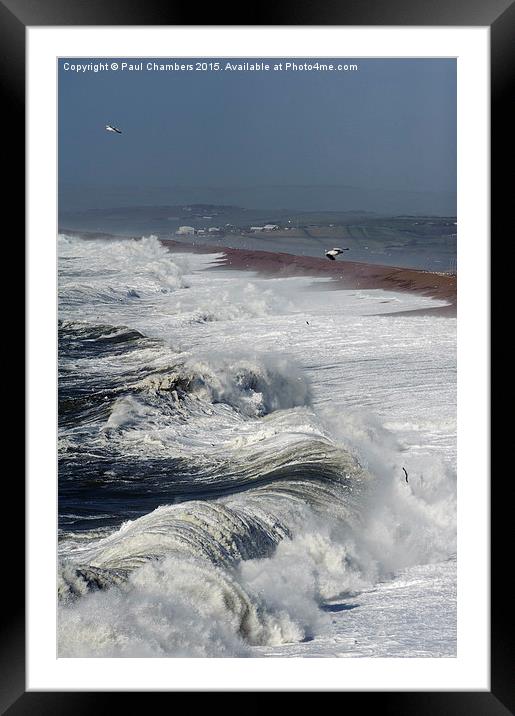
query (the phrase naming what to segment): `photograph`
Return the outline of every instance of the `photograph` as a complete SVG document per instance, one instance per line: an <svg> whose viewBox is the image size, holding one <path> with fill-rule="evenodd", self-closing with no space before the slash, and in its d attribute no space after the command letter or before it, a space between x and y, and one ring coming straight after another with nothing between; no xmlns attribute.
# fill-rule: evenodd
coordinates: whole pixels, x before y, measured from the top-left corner
<svg viewBox="0 0 515 716"><path fill-rule="evenodd" d="M0 0L0 81L9 113L6 208L26 223L6 240L23 253L25 285L25 478L9 478L9 505L22 505L23 523L11 569L1 653L0 712L12 716L111 711L114 700L173 699L176 692L337 692L345 705L406 716L439 714L509 716L513 705L509 593L499 583L511 521L504 518L510 484L492 470L490 398L491 269L493 234L510 208L508 170L514 1L498 0L437 6L429 0L365 0L358 4L256 6L251 25L221 8L205 12L156 0L125 6L111 2Z"/></svg>
<svg viewBox="0 0 515 716"><path fill-rule="evenodd" d="M457 314L458 243L457 174L457 57L256 56L61 57L57 58L57 388L57 657L63 658L452 659L457 658Z"/></svg>

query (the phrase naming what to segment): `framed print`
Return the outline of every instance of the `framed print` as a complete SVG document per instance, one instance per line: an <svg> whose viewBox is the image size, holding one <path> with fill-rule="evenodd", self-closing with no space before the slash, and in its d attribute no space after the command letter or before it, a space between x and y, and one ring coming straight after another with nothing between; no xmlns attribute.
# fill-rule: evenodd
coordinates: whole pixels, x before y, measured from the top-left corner
<svg viewBox="0 0 515 716"><path fill-rule="evenodd" d="M4 644L4 711L11 714L86 711L110 692L227 691L335 691L404 713L507 713L512 705L499 591L494 591L490 616L490 550L503 542L503 520L490 523L490 499L501 504L503 485L490 486L488 417L490 90L496 142L502 141L513 5L500 2L435 10L424 3L366 3L359 9L266 9L253 23L223 24L224 16L191 25L190 11L153 3L126 11L116 5L4 2L1 7L6 68L2 69L15 135L26 111L27 378L26 564L15 584L26 584L26 601L17 592ZM493 169L505 160L501 145L492 143Z"/></svg>

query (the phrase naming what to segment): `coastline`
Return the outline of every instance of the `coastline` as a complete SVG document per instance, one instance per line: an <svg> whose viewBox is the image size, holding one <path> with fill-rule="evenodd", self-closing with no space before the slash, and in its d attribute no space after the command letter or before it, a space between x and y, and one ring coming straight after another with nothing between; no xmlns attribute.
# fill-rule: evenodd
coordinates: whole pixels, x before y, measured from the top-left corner
<svg viewBox="0 0 515 716"><path fill-rule="evenodd" d="M331 278L332 282L328 286L328 290L355 289L378 289L414 293L447 302L445 306L401 312L394 315L428 315L442 317L456 317L457 291L457 275L342 260L332 262L324 258L309 257L286 253L240 249L202 244L188 244L171 239L159 238L160 242L173 253L223 254L216 262L216 269L239 270L251 270L263 277L309 276ZM59 229L60 232L92 239L136 239L136 236L118 236L101 232L88 232Z"/></svg>
<svg viewBox="0 0 515 716"><path fill-rule="evenodd" d="M341 260L332 262L324 258L317 258L284 253L215 247L207 245L198 245L189 247L185 248L193 253L222 253L223 257L217 260L217 268L255 271L262 277L308 276L329 278L333 280L327 289L381 289L385 290L415 293L448 302L445 306L401 312L394 315L426 315L452 317L456 317L457 291L457 277L453 275L428 272L416 269L409 269ZM183 242L161 239L162 243L172 252L185 251Z"/></svg>

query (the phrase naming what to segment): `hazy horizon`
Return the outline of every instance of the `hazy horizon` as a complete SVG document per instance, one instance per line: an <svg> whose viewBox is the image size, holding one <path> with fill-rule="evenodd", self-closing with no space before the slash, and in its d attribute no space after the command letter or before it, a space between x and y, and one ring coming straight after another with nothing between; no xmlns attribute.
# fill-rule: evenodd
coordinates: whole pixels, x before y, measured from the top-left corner
<svg viewBox="0 0 515 716"><path fill-rule="evenodd" d="M359 212L392 215L406 214L415 215L456 216L456 194L448 192L402 192L394 190L364 190L358 187L337 186L331 185L307 186L209 187L132 187L74 186L70 185L60 190L60 211L65 213L77 211L128 208L138 206L143 207L193 205L235 206L252 210L289 211L298 213L318 211L323 212Z"/></svg>

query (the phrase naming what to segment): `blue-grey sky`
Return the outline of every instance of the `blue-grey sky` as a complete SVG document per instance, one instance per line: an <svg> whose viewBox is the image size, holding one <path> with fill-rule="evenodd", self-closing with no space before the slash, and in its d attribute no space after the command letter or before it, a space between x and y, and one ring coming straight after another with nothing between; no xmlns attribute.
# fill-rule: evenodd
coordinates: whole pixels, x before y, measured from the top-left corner
<svg viewBox="0 0 515 716"><path fill-rule="evenodd" d="M355 208L381 210L381 197L398 197L399 210L409 214L410 197L423 195L429 209L434 201L436 213L454 213L456 182L456 62L452 59L320 59L325 63L357 63L358 71L148 71L147 62L195 64L196 59L118 59L119 70L75 72L64 67L68 64L113 63L113 58L69 59L59 61L59 179L61 208L90 208L136 204L167 204L193 202L237 204L259 208L276 207L343 210ZM352 196L361 207L340 206L339 197ZM121 63L143 64L143 70L121 70ZM121 135L105 132L107 122L123 129ZM291 59L246 59L272 65ZM224 67L227 60L212 58ZM316 61L299 59L297 64Z"/></svg>

